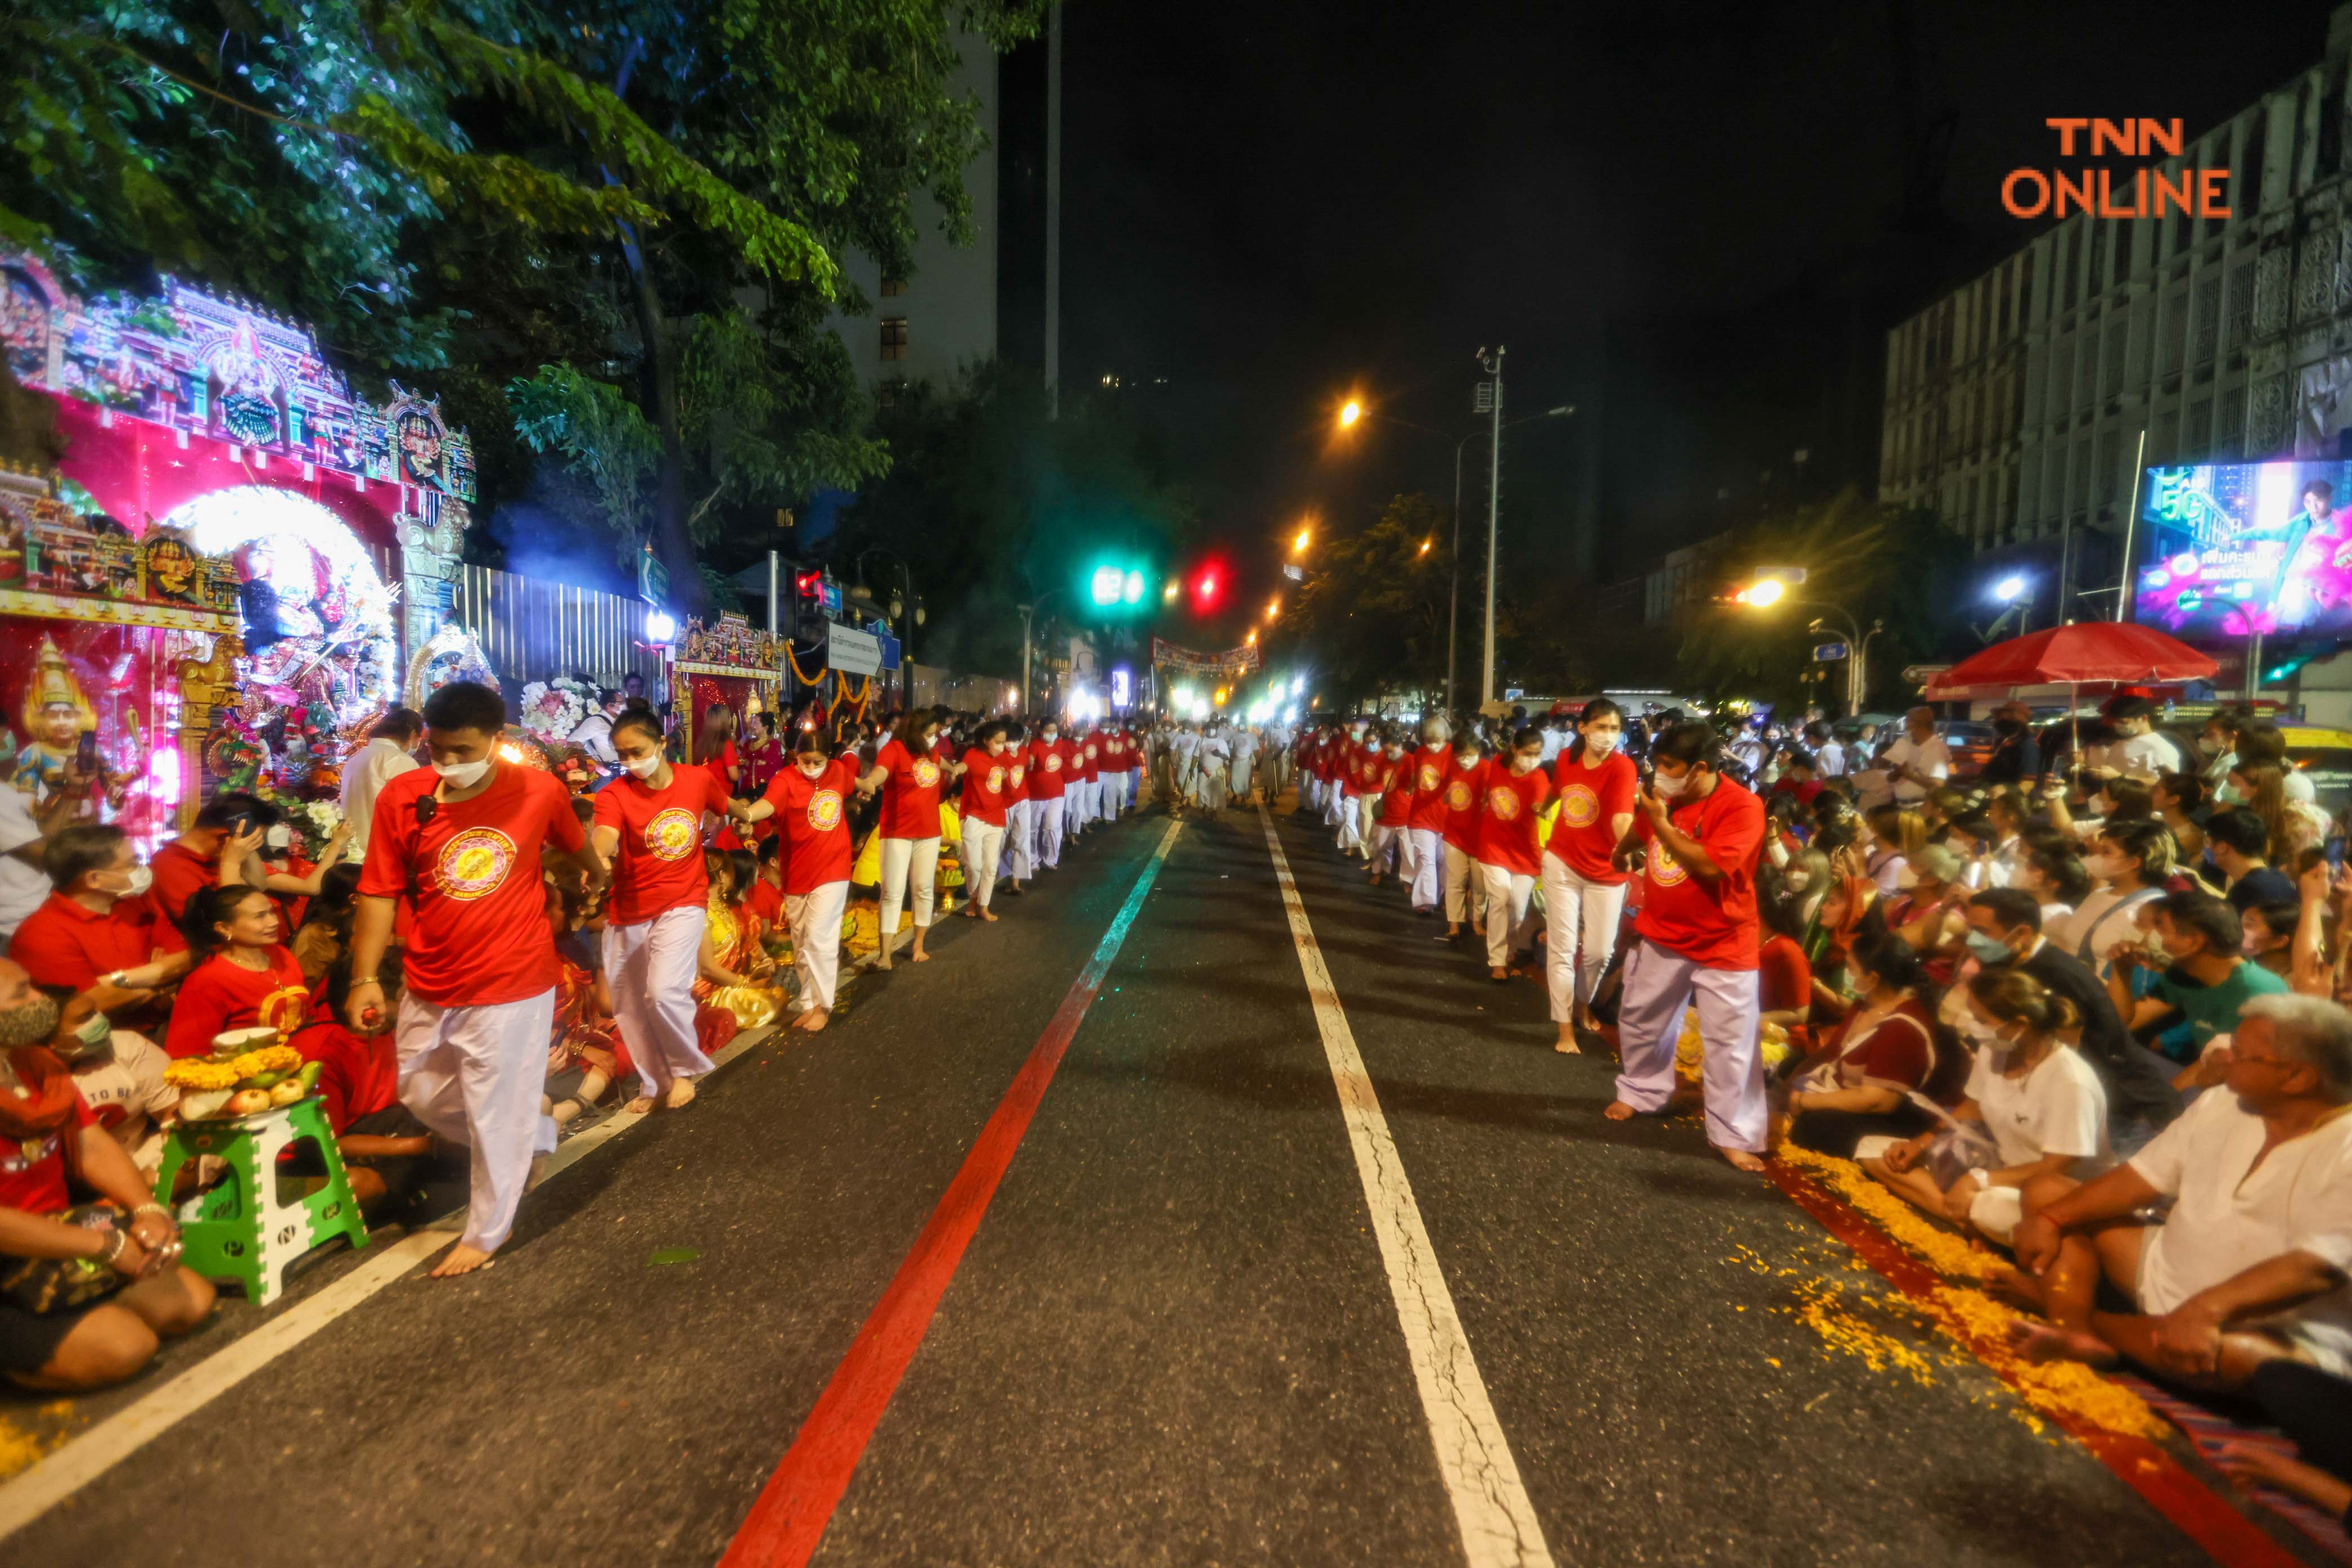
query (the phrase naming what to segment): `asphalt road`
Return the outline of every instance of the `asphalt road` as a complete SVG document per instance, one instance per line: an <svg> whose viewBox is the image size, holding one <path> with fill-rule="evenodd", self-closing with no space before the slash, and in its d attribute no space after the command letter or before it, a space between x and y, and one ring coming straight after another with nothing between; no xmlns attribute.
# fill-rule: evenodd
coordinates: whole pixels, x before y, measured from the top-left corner
<svg viewBox="0 0 2352 1568"><path fill-rule="evenodd" d="M1154 812L1085 843L992 928L949 921L929 964L858 978L827 1034L771 1039L726 1066L694 1107L614 1137L533 1195L497 1269L446 1284L413 1272L366 1299L1 1542L0 1564L710 1563L720 1558L1165 835ZM823 1564L1454 1564L1465 1550L1258 816L1236 811L1181 827L833 1513L812 1561ZM1792 1310L1808 1281L1872 1293L1843 1249L1768 1184L1723 1165L1692 1121L1608 1124L1609 1063L1558 1055L1537 985L1500 985L1337 858L1322 830L1279 827L1312 926L1543 1542L1559 1564L1906 1563L2165 1565L2204 1561L2198 1548L2083 1449L2030 1429L1989 1372L1943 1360L1927 1383L1832 1349ZM237 1304L134 1387L58 1411L6 1406L18 1426L76 1438L363 1263L331 1260L268 1315Z"/></svg>

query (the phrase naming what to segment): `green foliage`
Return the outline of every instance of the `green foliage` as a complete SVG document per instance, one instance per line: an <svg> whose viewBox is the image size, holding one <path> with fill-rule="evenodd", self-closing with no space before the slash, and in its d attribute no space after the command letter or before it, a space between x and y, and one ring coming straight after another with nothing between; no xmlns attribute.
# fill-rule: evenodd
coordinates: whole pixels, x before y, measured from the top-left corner
<svg viewBox="0 0 2352 1568"><path fill-rule="evenodd" d="M1311 662L1327 707L1365 705L1384 692L1397 690L1442 692L1445 677L1448 590L1452 563L1448 513L1434 500L1418 492L1393 497L1372 524L1358 533L1335 533L1317 542L1305 582L1278 621L1267 653L1277 662L1293 653ZM1465 582L1465 616L1479 613ZM1462 688L1475 699L1475 666Z"/></svg>
<svg viewBox="0 0 2352 1568"><path fill-rule="evenodd" d="M816 328L799 331L763 330L739 308L695 318L682 344L679 384L681 425L698 500L687 521L698 547L718 546L728 537L726 506L771 507L790 503L825 486L852 491L882 476L890 467L887 444L856 432L856 416L865 412L852 367L837 336Z"/></svg>
<svg viewBox="0 0 2352 1568"><path fill-rule="evenodd" d="M530 378L515 380L508 388L517 433L533 450L560 457L586 484L613 535L617 562L634 561L646 514L645 488L659 458L659 438L640 410L614 385L587 377L568 364L550 364Z"/></svg>

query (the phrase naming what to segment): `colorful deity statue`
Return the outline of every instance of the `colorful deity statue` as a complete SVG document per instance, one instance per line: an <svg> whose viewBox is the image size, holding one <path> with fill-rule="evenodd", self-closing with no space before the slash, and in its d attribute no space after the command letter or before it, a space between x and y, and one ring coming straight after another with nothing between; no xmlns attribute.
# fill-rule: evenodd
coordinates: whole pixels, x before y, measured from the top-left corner
<svg viewBox="0 0 2352 1568"><path fill-rule="evenodd" d="M32 679L26 688L18 720L28 742L16 755L12 778L16 789L43 800L78 782L90 771L77 761L84 734L96 738L97 716L53 638L44 636L37 652ZM131 775L118 777L106 771L101 761L95 771L103 777L110 803L121 805Z"/></svg>

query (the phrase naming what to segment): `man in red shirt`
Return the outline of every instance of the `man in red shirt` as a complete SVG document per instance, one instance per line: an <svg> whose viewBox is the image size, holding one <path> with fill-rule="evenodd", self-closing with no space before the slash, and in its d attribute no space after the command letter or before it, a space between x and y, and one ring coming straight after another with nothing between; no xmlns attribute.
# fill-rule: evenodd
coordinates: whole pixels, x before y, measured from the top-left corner
<svg viewBox="0 0 2352 1568"><path fill-rule="evenodd" d="M1091 722L1082 720L1075 722L1070 744L1072 771L1066 825L1066 836L1074 842L1098 819L1100 768L1099 738Z"/></svg>
<svg viewBox="0 0 2352 1568"><path fill-rule="evenodd" d="M229 792L202 805L190 828L157 851L151 858L152 885L146 896L154 917L157 946L165 952L184 952L187 944L181 927L190 898L205 888L230 885L245 879L245 864L263 845L262 819L268 810L257 797L243 792Z"/></svg>
<svg viewBox="0 0 2352 1568"><path fill-rule="evenodd" d="M43 849L43 868L55 891L18 928L8 951L41 987L70 989L129 1028L159 1023L158 993L187 972L193 961L185 944L158 957L150 872L137 862L128 835L118 826L86 824L61 829Z"/></svg>
<svg viewBox="0 0 2352 1568"><path fill-rule="evenodd" d="M1044 721L1037 740L1029 747L1027 780L1034 818L1035 869L1056 869L1063 836L1066 788L1069 779L1069 755L1067 744L1059 738L1058 721L1049 715Z"/></svg>
<svg viewBox="0 0 2352 1568"><path fill-rule="evenodd" d="M1475 858L1486 894L1485 931L1492 980L1507 981L1512 953L1533 943L1531 899L1541 863L1538 817L1551 795L1551 784L1541 766L1543 741L1540 730L1525 725L1514 734L1510 752L1500 754L1486 771Z"/></svg>
<svg viewBox="0 0 2352 1568"><path fill-rule="evenodd" d="M1404 736L1391 731L1386 738L1372 784L1379 800L1368 875L1371 885L1378 886L1392 861L1398 879L1410 882L1415 874L1409 827L1414 804L1415 767L1406 755Z"/></svg>
<svg viewBox="0 0 2352 1568"><path fill-rule="evenodd" d="M1360 830L1360 800L1367 787L1365 777L1367 754L1377 755L1377 749L1365 742L1366 721L1360 718L1349 721L1346 735L1340 739L1334 772L1337 787L1328 820L1338 829L1337 843L1343 854L1357 855L1364 852L1365 846Z"/></svg>
<svg viewBox="0 0 2352 1568"><path fill-rule="evenodd" d="M1761 1172L1767 1129L1767 1101L1760 1065L1758 972L1760 938L1754 878L1767 827L1761 800L1718 773L1713 763L1714 732L1704 721L1688 721L1671 727L1652 746L1655 782L1637 796L1638 816L1614 854L1618 868L1643 870L1646 898L1637 921L1638 942L1625 967L1619 1018L1622 1068L1606 1117L1616 1121L1666 1110L1675 1090L1676 1049L1685 1013L1696 997L1704 1051L1702 1074L1708 1139L1730 1163L1744 1171Z"/></svg>
<svg viewBox="0 0 2352 1568"><path fill-rule="evenodd" d="M441 688L425 705L425 739L434 764L387 782L378 797L356 902L347 1013L355 1032L380 1026L384 1000L377 974L399 905L407 915L404 990L396 1022L401 1099L437 1136L470 1149L471 1186L465 1236L432 1272L442 1279L484 1267L508 1237L535 1157L553 1152L556 1126L540 1110L559 972L541 867L545 849L602 885L607 872L555 778L498 760L506 716L501 695L479 683L458 681Z"/></svg>
<svg viewBox="0 0 2352 1568"><path fill-rule="evenodd" d="M1115 724L1103 731L1100 738L1102 752L1099 766L1101 816L1107 822L1115 822L1122 813L1129 764L1129 745L1123 731Z"/></svg>
<svg viewBox="0 0 2352 1568"><path fill-rule="evenodd" d="M602 956L616 1018L639 1074L641 1093L626 1109L642 1114L655 1108L681 1109L696 1096L695 1081L714 1067L698 1044L693 988L707 928L709 883L703 852L709 815L727 815L730 792L716 769L668 762L660 721L647 710L627 710L612 722L610 740L625 773L594 796L594 852L611 864L614 878Z"/></svg>
<svg viewBox="0 0 2352 1568"><path fill-rule="evenodd" d="M847 823L847 794L870 795L879 784L861 782L854 752L834 760L817 733L804 731L798 739L791 765L777 774L758 803L732 802L730 814L750 825L774 817L784 843L784 900L803 1010L791 1026L814 1033L825 1027L835 1001L841 926L853 862L853 842Z"/></svg>

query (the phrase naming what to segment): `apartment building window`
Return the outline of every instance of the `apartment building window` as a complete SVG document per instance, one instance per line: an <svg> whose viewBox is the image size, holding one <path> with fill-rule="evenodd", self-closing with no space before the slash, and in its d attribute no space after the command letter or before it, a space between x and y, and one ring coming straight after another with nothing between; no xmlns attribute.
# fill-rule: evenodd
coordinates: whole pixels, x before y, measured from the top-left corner
<svg viewBox="0 0 2352 1568"><path fill-rule="evenodd" d="M2186 428L2182 432L2179 449L2181 459L2193 461L2201 458L2209 453L2212 426L2212 405L2210 397L2195 400L2189 406Z"/></svg>
<svg viewBox="0 0 2352 1568"><path fill-rule="evenodd" d="M2102 396L2112 399L2119 395L2124 386L2128 332L2128 318L2119 315L2112 318L2104 337L2104 362Z"/></svg>
<svg viewBox="0 0 2352 1568"><path fill-rule="evenodd" d="M2175 290L2164 295L2162 302L2162 346L2159 374L2168 377L2176 375L2181 371L2186 347L2189 298L2185 290Z"/></svg>
<svg viewBox="0 0 2352 1568"><path fill-rule="evenodd" d="M2110 431L2098 437L2096 491L2098 500L2103 503L2111 503L2116 495L2119 458L2119 433Z"/></svg>
<svg viewBox="0 0 2352 1568"><path fill-rule="evenodd" d="M2251 261L2235 268L2230 275L2229 282L2225 340L2234 351L2242 349L2251 337L2255 287L2255 268Z"/></svg>
<svg viewBox="0 0 2352 1568"><path fill-rule="evenodd" d="M2200 280L2197 292L2194 363L2202 366L2210 364L2216 357L2219 337L2221 294L2221 279L2209 274Z"/></svg>
<svg viewBox="0 0 2352 1568"><path fill-rule="evenodd" d="M901 296L905 293L907 285L904 279L885 278L880 281L879 291L883 297L889 298Z"/></svg>
<svg viewBox="0 0 2352 1568"><path fill-rule="evenodd" d="M884 317L880 321L880 358L886 361L903 360L906 356L908 339L908 320L902 317Z"/></svg>
<svg viewBox="0 0 2352 1568"><path fill-rule="evenodd" d="M2230 204L2235 218L2242 221L2251 217L2260 207L2262 201L2267 135L2268 108L2266 104L2256 110L2250 121L2237 177L2232 182L2232 199Z"/></svg>

